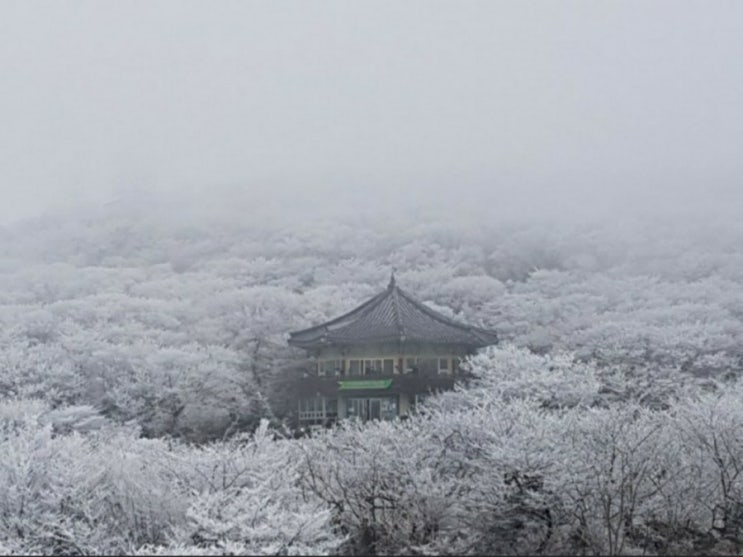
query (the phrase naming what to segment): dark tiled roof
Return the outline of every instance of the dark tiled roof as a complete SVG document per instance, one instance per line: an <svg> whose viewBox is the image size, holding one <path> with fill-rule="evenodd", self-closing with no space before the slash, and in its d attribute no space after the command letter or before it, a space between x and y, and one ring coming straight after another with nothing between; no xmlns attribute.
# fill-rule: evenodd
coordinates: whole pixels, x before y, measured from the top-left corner
<svg viewBox="0 0 743 557"><path fill-rule="evenodd" d="M457 322L429 308L398 287L392 278L387 289L348 313L325 323L303 330L291 333L289 341L291 345L303 348L314 348L324 346L358 344L368 342L420 342L440 344L457 344L474 348L494 344L497 340L496 333Z"/></svg>

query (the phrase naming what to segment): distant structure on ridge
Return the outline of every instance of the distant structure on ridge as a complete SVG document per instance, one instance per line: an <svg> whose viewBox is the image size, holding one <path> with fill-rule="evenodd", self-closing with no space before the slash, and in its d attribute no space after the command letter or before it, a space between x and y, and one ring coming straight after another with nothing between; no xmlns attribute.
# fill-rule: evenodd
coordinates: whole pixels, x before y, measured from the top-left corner
<svg viewBox="0 0 743 557"><path fill-rule="evenodd" d="M431 309L397 286L394 274L385 290L346 314L310 328L290 333L289 344L305 350L310 360L306 375L297 382L298 416L300 426L326 425L339 419L355 417L362 420L379 419L388 420L414 412L418 403L428 394L452 388L462 358L474 352L478 348L497 343L495 332L459 323Z"/></svg>

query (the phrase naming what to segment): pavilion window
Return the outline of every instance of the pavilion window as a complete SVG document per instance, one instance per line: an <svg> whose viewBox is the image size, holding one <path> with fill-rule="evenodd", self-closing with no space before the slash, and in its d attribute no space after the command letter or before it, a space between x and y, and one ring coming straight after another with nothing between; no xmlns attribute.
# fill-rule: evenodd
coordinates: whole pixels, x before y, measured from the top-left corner
<svg viewBox="0 0 743 557"><path fill-rule="evenodd" d="M377 374L381 374L385 369L389 369L389 373L393 372L392 371L392 359L389 360L389 365L384 363L388 360L378 359L364 359L363 362L363 374L366 375Z"/></svg>
<svg viewBox="0 0 743 557"><path fill-rule="evenodd" d="M349 360L348 374L352 376L358 376L362 375L362 361L357 359Z"/></svg>
<svg viewBox="0 0 743 557"><path fill-rule="evenodd" d="M439 373L448 373L449 371L449 359L447 358L439 358L439 362L438 369Z"/></svg>
<svg viewBox="0 0 743 557"><path fill-rule="evenodd" d="M438 358L419 358L417 364L419 371L424 374L438 373Z"/></svg>
<svg viewBox="0 0 743 557"><path fill-rule="evenodd" d="M395 370L395 360L392 358L371 358L367 359L352 359L348 360L348 365L346 371L347 375L352 376L375 375L391 375Z"/></svg>
<svg viewBox="0 0 743 557"><path fill-rule="evenodd" d="M299 420L321 420L325 418L325 400L321 397L301 399L299 402Z"/></svg>
<svg viewBox="0 0 743 557"><path fill-rule="evenodd" d="M348 400L348 416L357 418L363 421L370 420L392 420L397 416L398 410L398 406L396 397L355 397Z"/></svg>
<svg viewBox="0 0 743 557"><path fill-rule="evenodd" d="M306 398L300 400L300 411L304 413L320 412L323 408L323 402L322 398L316 397L314 398Z"/></svg>
<svg viewBox="0 0 743 557"><path fill-rule="evenodd" d="M386 397L380 399L380 418L383 420L391 420L395 418L398 414L398 406L396 397Z"/></svg>
<svg viewBox="0 0 743 557"><path fill-rule="evenodd" d="M343 361L339 359L335 360L323 360L319 362L318 375L324 376L325 375L341 375L343 368Z"/></svg>

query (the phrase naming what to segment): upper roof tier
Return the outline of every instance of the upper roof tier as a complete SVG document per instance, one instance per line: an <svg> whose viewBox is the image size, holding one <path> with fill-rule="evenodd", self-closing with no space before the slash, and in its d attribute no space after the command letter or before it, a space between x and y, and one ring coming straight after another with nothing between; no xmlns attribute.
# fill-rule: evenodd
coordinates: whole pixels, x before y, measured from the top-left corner
<svg viewBox="0 0 743 557"><path fill-rule="evenodd" d="M289 344L302 348L309 349L337 345L356 345L366 343L391 342L416 342L436 344L462 345L472 348L486 346L497 342L497 336L495 332L459 323L429 308L398 287L393 276L387 289L346 314L325 323L303 330L290 333Z"/></svg>

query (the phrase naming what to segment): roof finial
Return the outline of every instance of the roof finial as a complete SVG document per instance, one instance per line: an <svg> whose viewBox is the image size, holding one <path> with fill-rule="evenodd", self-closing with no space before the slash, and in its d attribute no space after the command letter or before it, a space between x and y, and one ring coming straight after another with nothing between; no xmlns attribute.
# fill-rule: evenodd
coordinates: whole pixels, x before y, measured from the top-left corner
<svg viewBox="0 0 743 557"><path fill-rule="evenodd" d="M395 267L393 267L391 272L390 281L388 285L388 289L392 289L394 288L396 284L395 279L395 271L396 271Z"/></svg>

